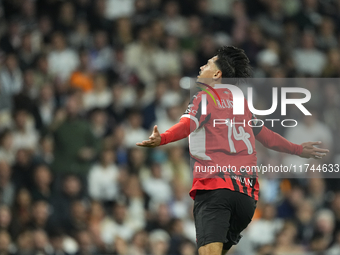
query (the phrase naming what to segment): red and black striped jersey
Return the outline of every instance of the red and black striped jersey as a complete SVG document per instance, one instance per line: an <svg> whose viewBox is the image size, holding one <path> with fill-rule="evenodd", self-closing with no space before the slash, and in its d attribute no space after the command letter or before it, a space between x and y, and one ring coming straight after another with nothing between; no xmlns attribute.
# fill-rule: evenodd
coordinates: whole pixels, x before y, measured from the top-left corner
<svg viewBox="0 0 340 255"><path fill-rule="evenodd" d="M257 172L257 161L255 145L255 135L261 131L261 127L257 127L253 116L248 107L246 99L244 99L244 115L233 115L233 95L229 89L215 87L214 90L218 93L220 100L217 97L211 90L199 92L193 97L186 111L181 118L189 118L195 122L194 130L190 130L189 140L189 144L191 159L191 167L193 171L193 184L189 195L194 198L197 190L209 190L225 188L243 193L258 200L259 186Z"/></svg>

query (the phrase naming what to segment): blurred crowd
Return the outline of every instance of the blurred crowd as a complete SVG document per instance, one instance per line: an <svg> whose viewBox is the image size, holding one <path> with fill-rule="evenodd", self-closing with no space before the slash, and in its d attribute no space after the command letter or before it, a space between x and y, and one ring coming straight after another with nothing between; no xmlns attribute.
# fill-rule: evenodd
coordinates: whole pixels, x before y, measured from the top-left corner
<svg viewBox="0 0 340 255"><path fill-rule="evenodd" d="M299 121L297 128L269 127L295 143L320 140L331 152L323 161L307 160L270 151L257 144L259 164L334 164L340 164L340 93L338 84L340 73L340 0L168 0L0 0L0 255L22 255L105 254L128 255L196 255L195 232L192 212L193 202L188 195L192 176L190 168L187 139L151 150L136 147L135 143L147 139L155 123L162 133L177 122L188 105L190 94L181 77L196 77L201 66L214 55L218 46L231 44L243 48L249 57L256 78L276 78L255 87L257 105L270 109L271 86L284 86L274 82L284 78L333 78L326 81L312 79L304 85L313 94L308 106L313 116L302 116L296 108L288 113ZM244 233L240 243L229 253L252 255L317 254L340 255L340 181L336 178L324 179L319 171L309 178L278 179L269 174L260 177L260 199L253 221ZM271 116L282 120L278 111Z"/></svg>

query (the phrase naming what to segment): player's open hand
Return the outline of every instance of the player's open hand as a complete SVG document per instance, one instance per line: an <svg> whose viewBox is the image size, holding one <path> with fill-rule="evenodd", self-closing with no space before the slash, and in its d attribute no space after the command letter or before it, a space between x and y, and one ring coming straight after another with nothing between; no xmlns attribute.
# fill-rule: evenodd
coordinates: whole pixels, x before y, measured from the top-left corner
<svg viewBox="0 0 340 255"><path fill-rule="evenodd" d="M151 147L151 148L159 146L161 142L161 137L157 127L157 125L155 125L153 131L153 132L149 138L149 140L146 140L140 143L136 143L137 146L147 147Z"/></svg>
<svg viewBox="0 0 340 255"><path fill-rule="evenodd" d="M320 159L324 157L329 151L328 149L318 148L313 145L319 145L322 143L320 142L307 142L300 144L303 146L303 150L301 154L298 156L305 158L309 158Z"/></svg>

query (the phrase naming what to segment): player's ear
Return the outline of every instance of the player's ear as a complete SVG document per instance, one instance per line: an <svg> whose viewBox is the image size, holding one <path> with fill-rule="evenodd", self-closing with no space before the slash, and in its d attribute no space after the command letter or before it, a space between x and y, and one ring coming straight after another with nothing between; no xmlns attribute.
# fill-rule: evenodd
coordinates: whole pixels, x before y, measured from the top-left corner
<svg viewBox="0 0 340 255"><path fill-rule="evenodd" d="M213 78L215 81L221 79L222 77L222 71L220 70L216 70L216 72L214 74Z"/></svg>

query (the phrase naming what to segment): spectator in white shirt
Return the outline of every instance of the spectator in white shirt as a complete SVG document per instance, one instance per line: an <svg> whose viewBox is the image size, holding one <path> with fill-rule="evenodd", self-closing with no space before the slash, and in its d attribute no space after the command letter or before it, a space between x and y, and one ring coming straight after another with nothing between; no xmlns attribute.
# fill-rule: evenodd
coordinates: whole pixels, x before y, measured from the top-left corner
<svg viewBox="0 0 340 255"><path fill-rule="evenodd" d="M246 234L255 248L261 245L271 244L275 241L275 237L278 232L282 229L283 223L281 219L276 218L276 209L272 204L268 204L264 206L262 218L254 221L248 226L248 230Z"/></svg>
<svg viewBox="0 0 340 255"><path fill-rule="evenodd" d="M73 71L78 67L79 63L79 59L77 53L71 49L67 48L67 47L63 33L56 32L53 36L52 40L53 44L53 49L48 55L48 60L49 72L60 80L61 82L65 82L70 76Z"/></svg>
<svg viewBox="0 0 340 255"><path fill-rule="evenodd" d="M0 85L1 92L0 94L5 95L8 97L19 93L22 89L23 84L22 73L18 66L18 62L16 56L13 54L8 54L5 61L5 65L0 72L0 81L1 87Z"/></svg>
<svg viewBox="0 0 340 255"><path fill-rule="evenodd" d="M188 28L187 23L185 18L180 15L180 11L178 3L175 1L168 1L165 7L165 15L164 19L165 29L169 34L177 37L181 37L185 36L188 32Z"/></svg>
<svg viewBox="0 0 340 255"><path fill-rule="evenodd" d="M316 76L321 75L322 72L326 63L326 57L324 53L315 48L315 38L313 34L309 32L305 32L302 38L302 48L295 50L293 54L293 58L296 66L297 71L303 74L311 75Z"/></svg>
<svg viewBox="0 0 340 255"><path fill-rule="evenodd" d="M162 56L162 52L158 46L154 44L152 36L152 32L149 26L145 26L138 30L138 40L129 44L125 47L125 51L124 55L126 64L129 68L133 69L143 83L145 83L147 87L151 87L155 84L157 77L157 59Z"/></svg>
<svg viewBox="0 0 340 255"><path fill-rule="evenodd" d="M90 197L96 200L105 201L112 201L117 199L118 193L118 180L119 172L118 167L114 164L115 158L115 153L111 150L104 150L101 154L101 158L100 163L96 164L90 169L88 177L88 183L89 193Z"/></svg>
<svg viewBox="0 0 340 255"><path fill-rule="evenodd" d="M151 254L164 255L169 253L166 252L168 252L170 240L171 239L169 235L165 230L158 229L151 232L149 238L150 242L150 246Z"/></svg>
<svg viewBox="0 0 340 255"><path fill-rule="evenodd" d="M129 134L124 136L124 143L126 147L131 148L129 147L134 147L136 143L136 141L141 140L139 139L144 140L148 137L148 133L142 127L142 115L136 110L132 110L129 115L128 118L128 122L125 128L125 134Z"/></svg>
<svg viewBox="0 0 340 255"><path fill-rule="evenodd" d="M10 130L6 130L2 132L0 138L0 160L7 162L10 166L11 165L15 162L15 151L13 147L13 135L11 131Z"/></svg>
<svg viewBox="0 0 340 255"><path fill-rule="evenodd" d="M334 242L334 232L336 224L335 216L333 211L329 209L321 209L315 214L314 227L313 236L311 241L310 242L310 246L311 250L316 252L321 251L325 251ZM326 253L324 254L328 254L330 253Z"/></svg>
<svg viewBox="0 0 340 255"><path fill-rule="evenodd" d="M0 205L3 204L10 206L12 206L12 205L14 201L15 192L15 188L14 184L11 180L12 171L9 165L4 161L0 161ZM0 224L0 228L2 227Z"/></svg>
<svg viewBox="0 0 340 255"><path fill-rule="evenodd" d="M137 176L135 175L131 175L129 179L127 181L124 186L124 192L127 198L128 203L128 207L127 208L129 216L131 220L135 226L141 228L145 227L146 219L146 213L145 209L148 205L148 200L143 191L139 180Z"/></svg>
<svg viewBox="0 0 340 255"><path fill-rule="evenodd" d="M93 135L98 139L103 139L106 135L108 131L108 118L107 114L104 110L100 109L96 108L98 109L94 109L90 114L90 116L91 130Z"/></svg>
<svg viewBox="0 0 340 255"><path fill-rule="evenodd" d="M41 88L40 93L38 107L38 109L42 123L44 126L48 126L52 122L56 105L55 104L53 87L49 84L47 83L46 85Z"/></svg>
<svg viewBox="0 0 340 255"><path fill-rule="evenodd" d="M83 95L83 101L84 109L89 110L95 108L105 108L109 106L111 104L112 100L112 95L108 88L107 87L107 79L105 75L101 74L97 74L94 79L94 85L93 90Z"/></svg>
<svg viewBox="0 0 340 255"><path fill-rule="evenodd" d="M28 149L33 151L37 148L38 142L38 137L37 133L34 129L34 127L29 124L28 114L25 109L21 109L16 111L14 115L15 127L13 134L13 146L15 150L22 149Z"/></svg>
<svg viewBox="0 0 340 255"><path fill-rule="evenodd" d="M340 232L338 231L336 232L335 243L328 249L327 250L325 254L328 255L335 255L340 254Z"/></svg>
<svg viewBox="0 0 340 255"><path fill-rule="evenodd" d="M174 183L173 187L173 191L174 197L169 204L169 208L174 218L183 219L185 219L189 217L188 212L189 214L189 206L191 205L190 200L189 200L187 195L189 191L186 188L181 182L178 181Z"/></svg>
<svg viewBox="0 0 340 255"><path fill-rule="evenodd" d="M105 244L109 245L115 242L115 240L119 237L128 242L132 237L134 233L137 229L135 229L132 223L130 218L128 217L126 205L122 203L117 203L113 209L113 217L107 217L102 221L101 228L101 237Z"/></svg>
<svg viewBox="0 0 340 255"><path fill-rule="evenodd" d="M90 50L90 59L91 65L94 71L95 70L104 71L110 68L113 62L113 51L109 45L108 43L108 39L107 35L105 31L98 31L94 36L94 48Z"/></svg>
<svg viewBox="0 0 340 255"><path fill-rule="evenodd" d="M160 51L156 56L155 59L156 66L156 71L159 76L164 77L171 75L178 74L180 73L181 64L180 59L179 43L177 38L173 36L168 36L165 41L165 49Z"/></svg>
<svg viewBox="0 0 340 255"><path fill-rule="evenodd" d="M106 18L111 19L116 19L122 17L131 16L134 12L134 6L135 0L107 0L106 3Z"/></svg>
<svg viewBox="0 0 340 255"><path fill-rule="evenodd" d="M146 193L151 197L151 201L156 204L169 202L171 200L172 196L172 191L169 183L162 179L162 174L160 165L156 163L154 163L151 167L151 177L143 181L142 186Z"/></svg>

